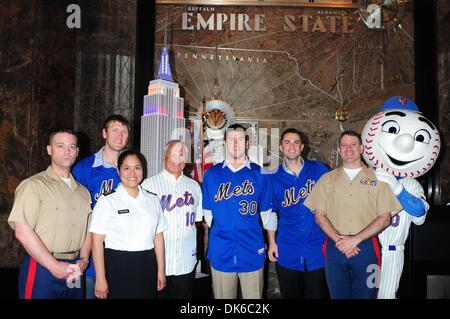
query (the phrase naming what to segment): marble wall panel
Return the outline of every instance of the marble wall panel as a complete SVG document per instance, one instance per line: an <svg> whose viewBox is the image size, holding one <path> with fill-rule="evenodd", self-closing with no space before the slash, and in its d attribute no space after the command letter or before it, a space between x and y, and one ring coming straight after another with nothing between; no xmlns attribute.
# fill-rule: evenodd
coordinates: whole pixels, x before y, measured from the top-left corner
<svg viewBox="0 0 450 319"><path fill-rule="evenodd" d="M33 67L32 63L33 29L34 25L33 21L34 1L1 1L0 6L0 67L0 160L2 164L0 168L0 210L0 267L17 263L18 257L18 243L14 238L13 233L7 224L6 219L11 208L15 189L22 179L29 175L30 160L29 156L30 146L30 109L32 101L31 91L32 85L32 73ZM21 36L17 37L17 30L21 30Z"/></svg>
<svg viewBox="0 0 450 319"><path fill-rule="evenodd" d="M19 245L6 221L12 205L14 191L21 180L46 168L49 163L45 148L49 131L58 127L72 127L74 107L75 43L76 32L66 27L66 9L70 1L3 1L0 5L0 49L1 70L0 83L0 135L2 142L0 148L0 158L4 164L0 168L0 177L5 183L0 184L0 212L1 216L0 267L18 265Z"/></svg>
<svg viewBox="0 0 450 319"><path fill-rule="evenodd" d="M437 38L438 70L437 74L439 103L439 127L442 141L442 147L440 157L440 169L441 191L441 202L443 205L450 203L450 33L447 31L450 30L450 2L443 0L437 0Z"/></svg>
<svg viewBox="0 0 450 319"><path fill-rule="evenodd" d="M81 147L85 155L95 150L102 143L100 131L104 118L114 112L124 114L133 124L134 106L134 76L136 24L136 1L117 0L113 1L24 1L1 1L0 6L0 60L1 64L0 89L0 158L4 164L0 168L0 176L4 182L0 186L0 267L18 266L20 247L6 221L12 205L14 191L21 180L42 170L50 163L45 150L49 131L58 127L73 127L81 132ZM66 22L69 15L66 11L69 4L78 4L81 10L81 29L68 29Z"/></svg>
<svg viewBox="0 0 450 319"><path fill-rule="evenodd" d="M83 143L80 156L81 158L96 150L104 144L101 135L102 126L106 117L114 113L122 114L133 123L134 109L135 54L136 44L136 19L137 1L131 0L119 0L115 1L104 0L100 1L79 1L83 16L82 24L77 41L76 66L76 88L77 94L75 102L75 117L74 121L76 129L81 132ZM132 140L129 145L134 145Z"/></svg>

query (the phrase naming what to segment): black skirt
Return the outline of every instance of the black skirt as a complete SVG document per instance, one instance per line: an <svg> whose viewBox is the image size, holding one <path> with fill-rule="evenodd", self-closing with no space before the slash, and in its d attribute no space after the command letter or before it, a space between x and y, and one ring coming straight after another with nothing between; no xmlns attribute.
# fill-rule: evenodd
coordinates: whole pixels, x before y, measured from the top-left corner
<svg viewBox="0 0 450 319"><path fill-rule="evenodd" d="M157 293L157 268L156 257L154 249L143 251L122 251L105 248L105 274L109 289L108 298L111 299L156 299Z"/></svg>

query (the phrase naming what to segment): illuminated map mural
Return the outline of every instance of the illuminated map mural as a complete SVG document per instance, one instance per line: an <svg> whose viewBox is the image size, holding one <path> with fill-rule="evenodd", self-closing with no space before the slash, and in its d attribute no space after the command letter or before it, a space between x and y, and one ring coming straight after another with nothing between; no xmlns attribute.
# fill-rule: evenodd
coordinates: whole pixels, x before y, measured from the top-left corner
<svg viewBox="0 0 450 319"><path fill-rule="evenodd" d="M185 116L195 118L199 114L203 98L210 99L214 96L214 81L217 80L220 99L228 103L239 121L257 122L259 131L268 132L266 137L260 134L258 142L265 147L264 162L271 167L277 155L271 143L278 144L278 133L287 127L296 127L307 135L310 149L308 157L312 159L320 159L332 167L336 165L335 149L338 135L342 129L354 129L359 131L387 97L400 94L414 98L414 39L412 3L408 1L284 1L272 6L276 2L238 1L208 1L209 5L182 4L175 1L157 1L155 47L155 57L158 57L164 40L164 27L168 25L168 44L171 54L172 75L181 88L185 103ZM346 121L337 121L336 114L343 120L349 115ZM155 60L156 71L160 60Z"/></svg>

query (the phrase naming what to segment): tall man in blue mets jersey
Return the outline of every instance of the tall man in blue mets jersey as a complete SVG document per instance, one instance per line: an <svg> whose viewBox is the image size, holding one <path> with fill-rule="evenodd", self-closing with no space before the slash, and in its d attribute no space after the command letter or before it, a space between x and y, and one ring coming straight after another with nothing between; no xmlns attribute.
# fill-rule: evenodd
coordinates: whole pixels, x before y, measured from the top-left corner
<svg viewBox="0 0 450 319"><path fill-rule="evenodd" d="M263 271L266 252L263 236L263 229L275 231L277 227L277 219L271 208L271 191L269 176L263 172L261 167L249 161L246 155L249 144L249 139L243 126L236 124L229 127L225 133L224 140L226 152L225 161L217 164L208 170L205 175L202 187L204 217L210 229L209 244L207 255L211 265L213 291L215 299L232 299L237 297L237 288L239 279L243 299L261 299L263 290Z"/></svg>
<svg viewBox="0 0 450 319"><path fill-rule="evenodd" d="M288 128L282 133L280 141L280 150L283 155L283 161L276 172L271 176L273 195L273 208L279 215L279 225L275 241L275 232L269 231L269 242L268 255L270 260L276 263L276 270L282 298L293 299L303 298L310 299L326 298L328 294L325 276L322 248L326 238L324 233L317 224L313 214L303 203L320 177L329 170L322 162L303 159L301 155L304 148L300 132L293 128Z"/></svg>

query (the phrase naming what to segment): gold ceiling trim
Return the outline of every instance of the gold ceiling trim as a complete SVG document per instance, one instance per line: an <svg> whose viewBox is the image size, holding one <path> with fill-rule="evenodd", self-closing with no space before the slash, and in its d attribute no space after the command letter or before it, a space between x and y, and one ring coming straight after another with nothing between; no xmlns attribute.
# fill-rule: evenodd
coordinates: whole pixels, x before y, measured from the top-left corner
<svg viewBox="0 0 450 319"><path fill-rule="evenodd" d="M358 3L354 0L316 0L312 1L306 0L262 0L258 1L252 0L156 0L156 4L173 4L196 5L208 6L227 5L235 5L258 6L272 6L315 7L343 8L358 8Z"/></svg>

